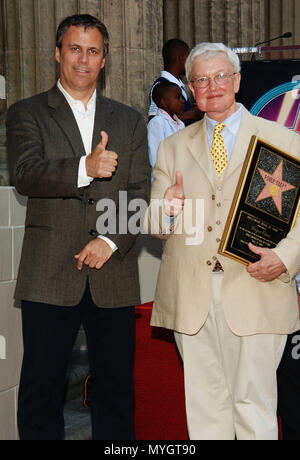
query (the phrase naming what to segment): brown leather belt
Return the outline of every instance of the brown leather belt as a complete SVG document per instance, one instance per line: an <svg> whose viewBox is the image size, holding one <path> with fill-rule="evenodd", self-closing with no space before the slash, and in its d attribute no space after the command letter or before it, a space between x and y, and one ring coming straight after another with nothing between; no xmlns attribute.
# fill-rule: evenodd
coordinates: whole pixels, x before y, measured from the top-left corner
<svg viewBox="0 0 300 460"><path fill-rule="evenodd" d="M220 262L218 261L220 260L217 260L214 267L213 272L214 273L220 272L224 272L223 268Z"/></svg>

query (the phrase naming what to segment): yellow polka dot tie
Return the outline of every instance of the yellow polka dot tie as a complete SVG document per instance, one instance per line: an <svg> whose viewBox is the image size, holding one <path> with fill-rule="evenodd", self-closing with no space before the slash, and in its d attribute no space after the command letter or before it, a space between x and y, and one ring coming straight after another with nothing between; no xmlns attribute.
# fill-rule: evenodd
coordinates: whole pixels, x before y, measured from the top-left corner
<svg viewBox="0 0 300 460"><path fill-rule="evenodd" d="M223 138L221 132L225 127L226 125L222 123L218 123L215 127L213 137L211 149L211 153L217 174L221 176L227 165L227 155L225 143Z"/></svg>

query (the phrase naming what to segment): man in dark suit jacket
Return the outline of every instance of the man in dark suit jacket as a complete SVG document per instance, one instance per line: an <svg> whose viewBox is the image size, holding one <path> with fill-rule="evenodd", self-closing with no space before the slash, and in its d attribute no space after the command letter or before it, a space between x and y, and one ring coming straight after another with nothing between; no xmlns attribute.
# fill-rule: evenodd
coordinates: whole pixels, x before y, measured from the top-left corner
<svg viewBox="0 0 300 460"><path fill-rule="evenodd" d="M135 245L136 236L124 230L124 210L120 209L119 192L127 192L127 201L135 199L148 200L150 181L150 167L148 161L146 127L141 115L135 110L100 95L96 88L99 74L105 63L105 56L108 51L108 34L104 25L94 17L87 15L76 15L66 18L60 25L57 32L56 59L60 66L60 79L57 85L49 91L19 102L9 109L7 117L7 142L8 160L13 182L20 194L28 195L28 202L24 241L15 296L22 301L24 354L19 394L18 424L21 439L62 439L64 435L63 406L63 395L66 372L74 342L81 322L86 332L91 372L93 376L92 413L93 439L134 439L133 410L133 384L134 306L140 301L137 263ZM115 204L114 231L101 236L97 220L105 208L96 204L108 198Z"/></svg>

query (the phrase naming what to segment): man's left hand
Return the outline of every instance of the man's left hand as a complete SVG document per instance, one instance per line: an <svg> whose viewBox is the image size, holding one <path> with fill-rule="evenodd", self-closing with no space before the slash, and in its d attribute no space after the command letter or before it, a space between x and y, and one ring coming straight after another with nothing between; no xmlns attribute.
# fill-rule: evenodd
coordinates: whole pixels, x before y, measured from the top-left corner
<svg viewBox="0 0 300 460"><path fill-rule="evenodd" d="M271 281L275 279L287 270L286 267L278 256L271 249L258 247L253 245L254 244L249 243L248 248L256 254L261 256L260 260L248 266L247 270L250 275L259 281L264 282Z"/></svg>
<svg viewBox="0 0 300 460"><path fill-rule="evenodd" d="M84 264L92 268L96 268L97 270L101 269L104 264L109 260L113 253L113 251L109 245L101 238L98 238L91 241L82 249L80 253L74 256L78 261L77 266L78 270L82 270Z"/></svg>

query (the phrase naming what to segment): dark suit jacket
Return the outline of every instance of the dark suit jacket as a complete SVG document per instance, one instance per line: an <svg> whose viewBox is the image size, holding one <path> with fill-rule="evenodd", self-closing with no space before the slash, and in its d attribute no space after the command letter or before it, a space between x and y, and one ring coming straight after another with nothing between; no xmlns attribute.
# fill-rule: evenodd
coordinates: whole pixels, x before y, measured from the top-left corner
<svg viewBox="0 0 300 460"><path fill-rule="evenodd" d="M117 172L109 179L95 179L89 187L77 188L79 159L85 152L80 133L71 109L61 91L56 86L49 91L16 103L9 110L7 116L7 142L8 162L13 182L19 193L28 196L28 202L23 247L15 295L17 299L67 306L77 305L82 298L88 278L93 299L99 307L117 307L138 304L140 300L137 263L134 235L117 233L107 235L119 248L101 270L85 268L78 272L74 255L79 253L89 241L97 237L96 222L101 213L95 209L99 199L110 198L115 202L118 210L119 191L128 191L128 199L141 198L148 201L150 185L150 168L148 159L146 127L141 115L136 111L120 103L103 97L98 90L93 139L93 148L100 142L100 130L105 130L110 138L107 148L119 154Z"/></svg>

